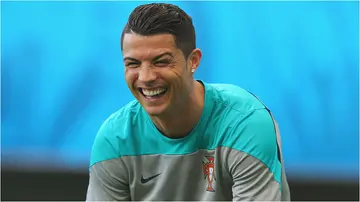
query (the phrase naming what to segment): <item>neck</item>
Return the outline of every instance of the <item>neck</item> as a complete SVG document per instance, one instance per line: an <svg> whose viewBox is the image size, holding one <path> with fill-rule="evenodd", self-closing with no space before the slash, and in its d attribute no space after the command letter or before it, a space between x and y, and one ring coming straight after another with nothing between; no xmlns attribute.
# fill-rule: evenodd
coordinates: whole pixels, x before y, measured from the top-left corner
<svg viewBox="0 0 360 202"><path fill-rule="evenodd" d="M151 117L154 123L161 132L166 136L172 138L179 138L187 136L191 132L198 122L201 116L204 106L204 87L198 82L194 80L194 84L189 97L188 101L182 104L182 107L177 108L175 112L170 113L165 117Z"/></svg>

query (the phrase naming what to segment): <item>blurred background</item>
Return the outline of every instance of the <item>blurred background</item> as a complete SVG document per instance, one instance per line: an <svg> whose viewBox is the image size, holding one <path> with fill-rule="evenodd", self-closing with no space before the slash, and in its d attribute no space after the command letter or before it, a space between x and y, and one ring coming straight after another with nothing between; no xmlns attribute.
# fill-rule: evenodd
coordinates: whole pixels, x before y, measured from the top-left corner
<svg viewBox="0 0 360 202"><path fill-rule="evenodd" d="M355 1L327 1L230 2L173 2L184 9L193 19L197 34L197 45L203 52L203 59L195 77L208 82L236 84L256 94L273 112L279 124L282 135L283 152L293 200L359 200L359 34L359 3ZM87 188L89 159L93 140L102 122L112 113L134 98L126 86L120 48L120 35L130 13L136 6L146 2L69 2L12 2L1 2L1 190L2 200L84 200Z"/></svg>

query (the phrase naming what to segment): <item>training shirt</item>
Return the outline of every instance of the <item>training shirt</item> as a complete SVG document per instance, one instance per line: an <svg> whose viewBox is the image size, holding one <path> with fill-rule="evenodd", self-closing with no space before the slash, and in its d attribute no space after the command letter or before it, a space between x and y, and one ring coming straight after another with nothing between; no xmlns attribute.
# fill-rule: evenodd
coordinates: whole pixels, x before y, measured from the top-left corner
<svg viewBox="0 0 360 202"><path fill-rule="evenodd" d="M290 201L290 194L281 155L281 143L278 127L271 114L264 104L252 94L241 88L234 85L224 84L209 84L199 81L204 85L205 91L204 109L197 125L188 136L177 139L171 139L161 134L151 120L149 116L137 100L131 102L109 117L102 125L95 139L91 155L89 184L86 197L87 201L109 201L113 200L160 201L174 200L181 201L189 200L196 201L215 201L283 200Z"/></svg>

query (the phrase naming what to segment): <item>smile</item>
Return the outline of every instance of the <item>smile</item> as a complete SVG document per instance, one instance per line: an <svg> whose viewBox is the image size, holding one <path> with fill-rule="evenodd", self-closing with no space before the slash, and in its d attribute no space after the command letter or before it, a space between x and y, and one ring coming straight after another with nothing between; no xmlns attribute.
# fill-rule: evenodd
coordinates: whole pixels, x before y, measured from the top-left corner
<svg viewBox="0 0 360 202"><path fill-rule="evenodd" d="M167 89L165 88L159 88L149 89L139 88L140 93L147 98L156 98L160 97L166 93L167 91Z"/></svg>

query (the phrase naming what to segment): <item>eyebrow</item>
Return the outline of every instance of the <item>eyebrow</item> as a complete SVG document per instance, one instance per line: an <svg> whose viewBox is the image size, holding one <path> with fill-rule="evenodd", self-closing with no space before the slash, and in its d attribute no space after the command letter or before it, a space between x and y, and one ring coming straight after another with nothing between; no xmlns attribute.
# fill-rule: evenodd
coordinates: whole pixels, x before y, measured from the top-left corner
<svg viewBox="0 0 360 202"><path fill-rule="evenodd" d="M173 57L173 54L170 52L167 52L163 53L159 55L154 57L153 60L154 61L159 59L163 57L164 56L169 55L167 56Z"/></svg>
<svg viewBox="0 0 360 202"><path fill-rule="evenodd" d="M157 60L161 58L162 58L162 57L167 55L171 57L174 57L172 53L170 52L167 52L163 53L154 57L152 60L153 61ZM122 60L125 61L125 60L140 61L136 59L131 57L126 57Z"/></svg>
<svg viewBox="0 0 360 202"><path fill-rule="evenodd" d="M137 63L138 60L134 58L130 57L126 57L122 60L124 61L127 60L136 61Z"/></svg>

